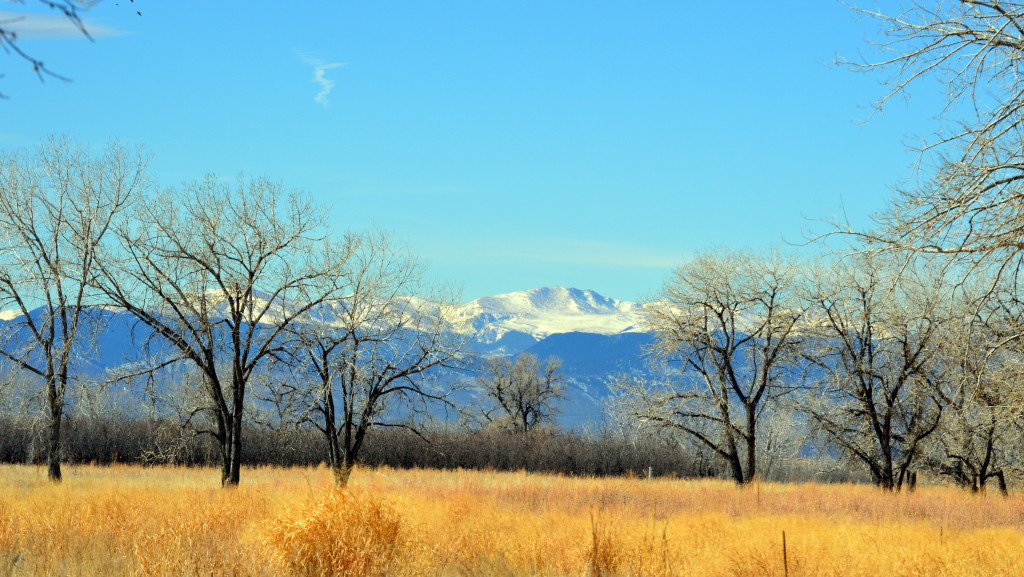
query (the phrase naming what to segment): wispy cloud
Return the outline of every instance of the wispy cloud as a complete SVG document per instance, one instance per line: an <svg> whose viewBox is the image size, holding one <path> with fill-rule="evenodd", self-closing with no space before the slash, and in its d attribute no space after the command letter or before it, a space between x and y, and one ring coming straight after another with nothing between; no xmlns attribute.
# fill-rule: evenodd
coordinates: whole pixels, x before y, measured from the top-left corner
<svg viewBox="0 0 1024 577"><path fill-rule="evenodd" d="M346 65L348 63L334 62L329 63L315 58L306 57L302 60L314 68L314 76L313 81L319 85L321 89L318 94L314 97L314 101L325 107L329 107L329 96L335 84L333 80L327 78L326 73L328 70Z"/></svg>
<svg viewBox="0 0 1024 577"><path fill-rule="evenodd" d="M0 28L15 32L19 38L28 38L47 39L84 37L82 30L73 22L64 16L8 11L0 10ZM128 34L127 32L101 25L87 19L83 19L83 24L89 35L93 37L107 37Z"/></svg>

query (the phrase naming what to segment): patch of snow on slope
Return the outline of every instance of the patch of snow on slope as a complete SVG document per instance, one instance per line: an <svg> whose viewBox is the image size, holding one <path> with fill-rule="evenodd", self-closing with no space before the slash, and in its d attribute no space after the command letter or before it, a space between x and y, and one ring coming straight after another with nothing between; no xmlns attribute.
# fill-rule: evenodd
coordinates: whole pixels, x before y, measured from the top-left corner
<svg viewBox="0 0 1024 577"><path fill-rule="evenodd" d="M21 312L16 310L6 310L4 311L0 311L0 321L9 321L22 316Z"/></svg>

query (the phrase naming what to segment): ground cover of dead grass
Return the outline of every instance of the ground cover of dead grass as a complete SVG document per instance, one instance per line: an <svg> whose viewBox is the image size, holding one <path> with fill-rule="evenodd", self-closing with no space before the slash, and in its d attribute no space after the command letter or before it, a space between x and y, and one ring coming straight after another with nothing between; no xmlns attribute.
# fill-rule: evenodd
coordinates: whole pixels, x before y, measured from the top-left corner
<svg viewBox="0 0 1024 577"><path fill-rule="evenodd" d="M739 488L723 480L599 479L516 473L374 469L357 469L349 491L334 491L327 469L244 469L242 486L229 490L219 489L215 470L166 467L70 467L61 486L48 484L43 468L3 465L0 469L0 575L239 575L464 576L588 575L657 576L1024 576L1024 496L971 495L953 488L927 487L913 493L885 494L867 486L768 483Z"/></svg>

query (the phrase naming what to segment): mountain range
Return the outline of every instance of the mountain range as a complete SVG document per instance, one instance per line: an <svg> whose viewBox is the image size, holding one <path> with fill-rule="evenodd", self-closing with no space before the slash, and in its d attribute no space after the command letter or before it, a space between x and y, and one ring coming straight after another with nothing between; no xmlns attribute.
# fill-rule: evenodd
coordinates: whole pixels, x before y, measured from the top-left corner
<svg viewBox="0 0 1024 577"><path fill-rule="evenodd" d="M653 335L644 330L643 305L609 298L594 291L560 287L545 287L493 296L483 297L458 307L456 315L460 317L471 332L470 346L483 355L514 355L521 352L530 353L543 360L553 356L561 359L567 387L559 421L564 426L584 426L602 420L609 382L619 374L647 374L648 370L644 360L645 347L653 342Z"/></svg>
<svg viewBox="0 0 1024 577"><path fill-rule="evenodd" d="M644 347L652 342L653 336L644 330L643 308L640 304L608 298L591 290L557 287L545 287L499 295L483 297L456 307L454 315L456 330L464 332L471 350L479 356L510 355L527 352L543 360L553 356L562 359L562 371L567 386L559 420L564 427L583 426L601 419L609 382L616 374L645 372ZM96 338L95 348L89 351L87 365L80 368L90 373L100 374L115 368L130 358L140 331L128 314L114 310L104 310L103 315L108 317L105 327ZM11 311L0 311L0 327L15 321L19 315Z"/></svg>

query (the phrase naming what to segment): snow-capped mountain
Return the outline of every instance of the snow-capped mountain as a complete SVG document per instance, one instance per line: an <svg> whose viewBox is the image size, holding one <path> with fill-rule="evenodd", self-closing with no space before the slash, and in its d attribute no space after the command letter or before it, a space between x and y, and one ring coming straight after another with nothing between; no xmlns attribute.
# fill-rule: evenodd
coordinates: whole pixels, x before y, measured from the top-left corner
<svg viewBox="0 0 1024 577"><path fill-rule="evenodd" d="M512 355L522 352L530 353L542 360L552 356L562 360L562 372L566 378L567 398L562 407L560 422L568 427L592 423L601 418L609 383L616 375L646 373L645 349L653 340L652 334L645 332L643 305L605 297L591 290L559 287L546 287L481 298L461 306L455 311L465 330L470 331L470 344L481 355Z"/></svg>
<svg viewBox="0 0 1024 577"><path fill-rule="evenodd" d="M533 345L554 334L569 333L587 333L603 335L612 335L629 332L641 332L643 325L643 307L635 303L607 298L591 290L559 287L546 287L480 298L457 308L457 315L471 333L475 343L482 352L514 353Z"/></svg>

